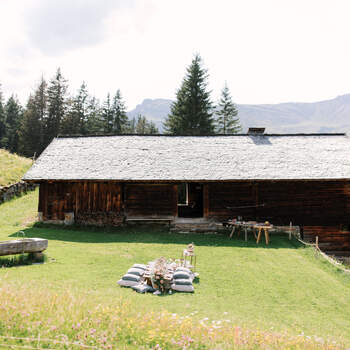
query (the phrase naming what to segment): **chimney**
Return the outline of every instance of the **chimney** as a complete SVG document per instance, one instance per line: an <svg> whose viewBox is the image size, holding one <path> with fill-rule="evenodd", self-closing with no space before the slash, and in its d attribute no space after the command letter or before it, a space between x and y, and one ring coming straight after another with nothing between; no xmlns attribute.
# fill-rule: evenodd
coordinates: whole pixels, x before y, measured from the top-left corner
<svg viewBox="0 0 350 350"><path fill-rule="evenodd" d="M266 128L262 128L250 127L247 134L250 135L257 136L264 135L265 129Z"/></svg>

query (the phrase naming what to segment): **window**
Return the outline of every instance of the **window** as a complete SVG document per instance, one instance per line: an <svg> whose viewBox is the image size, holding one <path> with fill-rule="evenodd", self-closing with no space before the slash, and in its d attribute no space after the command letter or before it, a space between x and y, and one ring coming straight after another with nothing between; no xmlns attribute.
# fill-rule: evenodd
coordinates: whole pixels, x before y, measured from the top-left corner
<svg viewBox="0 0 350 350"><path fill-rule="evenodd" d="M187 206L188 204L188 184L186 183L182 183L178 185L178 205Z"/></svg>

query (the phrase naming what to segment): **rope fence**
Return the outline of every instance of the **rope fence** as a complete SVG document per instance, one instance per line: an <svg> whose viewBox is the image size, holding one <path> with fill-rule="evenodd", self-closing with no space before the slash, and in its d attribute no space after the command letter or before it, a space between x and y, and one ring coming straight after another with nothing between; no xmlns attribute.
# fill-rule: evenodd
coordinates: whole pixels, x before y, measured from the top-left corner
<svg viewBox="0 0 350 350"><path fill-rule="evenodd" d="M310 246L314 248L315 252L321 256L330 263L334 266L340 269L345 273L350 273L350 269L348 269L342 264L338 261L332 257L323 252L319 247L318 241L319 241L318 235L317 237L316 235L315 243L311 243L303 241L302 239L295 234L294 235L291 228L289 232L289 235L290 239L292 235L301 243L306 246Z"/></svg>

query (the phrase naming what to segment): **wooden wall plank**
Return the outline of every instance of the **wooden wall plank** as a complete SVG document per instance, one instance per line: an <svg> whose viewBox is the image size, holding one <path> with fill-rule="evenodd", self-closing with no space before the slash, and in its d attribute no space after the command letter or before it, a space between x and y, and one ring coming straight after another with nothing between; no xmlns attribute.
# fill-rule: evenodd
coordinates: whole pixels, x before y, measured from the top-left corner
<svg viewBox="0 0 350 350"><path fill-rule="evenodd" d="M209 186L208 184L204 184L203 187L203 216L206 218L210 217L209 216Z"/></svg>
<svg viewBox="0 0 350 350"><path fill-rule="evenodd" d="M174 212L175 194L174 185L170 184L155 185L151 184L127 184L125 187L125 205L126 215L131 216L151 216L155 217L162 216L174 216Z"/></svg>
<svg viewBox="0 0 350 350"><path fill-rule="evenodd" d="M178 216L178 186L179 185L175 184L173 186L173 216L176 217Z"/></svg>
<svg viewBox="0 0 350 350"><path fill-rule="evenodd" d="M241 216L248 220L249 219L269 220L278 224L287 224L291 221L297 224L313 225L319 223L325 225L327 224L338 223L350 214L350 205L349 184L344 181L340 181L324 182L320 181L310 182L290 182L286 181L272 182L264 182L238 183L208 184L209 190L209 216L222 219L232 217ZM256 206L263 204L265 206Z"/></svg>

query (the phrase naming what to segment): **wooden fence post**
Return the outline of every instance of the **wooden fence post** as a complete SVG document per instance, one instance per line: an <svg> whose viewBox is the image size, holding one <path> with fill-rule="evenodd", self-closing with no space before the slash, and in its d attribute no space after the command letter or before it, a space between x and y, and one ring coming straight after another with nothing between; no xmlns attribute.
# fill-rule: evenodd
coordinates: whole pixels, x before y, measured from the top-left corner
<svg viewBox="0 0 350 350"><path fill-rule="evenodd" d="M319 240L317 235L316 237L316 248L319 249L318 242Z"/></svg>

